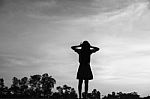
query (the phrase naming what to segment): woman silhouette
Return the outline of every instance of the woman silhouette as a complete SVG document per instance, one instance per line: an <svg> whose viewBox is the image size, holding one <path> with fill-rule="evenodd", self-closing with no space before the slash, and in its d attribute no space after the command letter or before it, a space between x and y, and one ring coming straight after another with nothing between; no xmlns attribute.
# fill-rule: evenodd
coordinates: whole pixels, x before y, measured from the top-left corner
<svg viewBox="0 0 150 99"><path fill-rule="evenodd" d="M91 46L89 42L88 41L84 41L84 42L77 46L72 46L71 48L76 52L79 54L79 63L80 63L77 74L77 79L79 79L78 88L79 95L79 99L81 99L82 87L83 80L84 80L85 86L85 96L87 96L88 90L88 81L93 79L93 75L90 67L90 55L95 52L99 50L99 48L97 47Z"/></svg>

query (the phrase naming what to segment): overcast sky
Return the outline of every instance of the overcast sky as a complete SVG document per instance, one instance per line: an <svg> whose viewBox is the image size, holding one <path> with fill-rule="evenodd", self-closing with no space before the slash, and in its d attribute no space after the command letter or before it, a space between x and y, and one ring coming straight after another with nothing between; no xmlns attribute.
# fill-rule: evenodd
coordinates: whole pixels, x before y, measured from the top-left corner
<svg viewBox="0 0 150 99"><path fill-rule="evenodd" d="M92 55L91 65L93 72L94 76L94 80L90 82L90 91L94 88L101 90L102 94L106 94L115 91L119 91L128 92L137 91L141 95L148 95L150 91L150 18L150 7L149 0L0 0L0 77L3 77L5 80L7 85L10 85L12 77L16 76L16 77L20 78L25 76L29 77L30 75L48 73L54 77L57 81L57 85L67 84L77 89L77 85L76 74L79 63L78 62L78 55L72 51L70 47L73 45L77 45L84 40L89 40L91 45L99 47L100 51Z"/></svg>

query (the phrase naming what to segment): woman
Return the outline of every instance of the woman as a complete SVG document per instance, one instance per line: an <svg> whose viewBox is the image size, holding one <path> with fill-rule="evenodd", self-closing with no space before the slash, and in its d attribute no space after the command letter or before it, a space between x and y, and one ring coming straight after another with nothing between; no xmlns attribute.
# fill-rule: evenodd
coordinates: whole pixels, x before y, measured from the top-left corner
<svg viewBox="0 0 150 99"><path fill-rule="evenodd" d="M91 46L89 42L88 41L84 41L83 43L77 46L72 46L71 48L76 52L79 54L79 63L80 63L77 74L77 79L79 79L78 89L79 95L79 99L81 99L82 87L83 79L85 83L85 96L87 95L88 91L88 81L93 79L93 75L90 67L90 55L95 52L99 50L99 49L100 48Z"/></svg>

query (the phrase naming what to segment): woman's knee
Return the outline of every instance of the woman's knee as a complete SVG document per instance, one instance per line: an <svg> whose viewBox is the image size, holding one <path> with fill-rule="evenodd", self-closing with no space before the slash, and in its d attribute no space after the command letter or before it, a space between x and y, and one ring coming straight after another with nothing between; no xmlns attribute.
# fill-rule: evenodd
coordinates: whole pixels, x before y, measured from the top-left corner
<svg viewBox="0 0 150 99"><path fill-rule="evenodd" d="M85 85L88 85L89 80L85 80Z"/></svg>
<svg viewBox="0 0 150 99"><path fill-rule="evenodd" d="M83 83L83 79L79 79L79 83L83 84L81 83Z"/></svg>

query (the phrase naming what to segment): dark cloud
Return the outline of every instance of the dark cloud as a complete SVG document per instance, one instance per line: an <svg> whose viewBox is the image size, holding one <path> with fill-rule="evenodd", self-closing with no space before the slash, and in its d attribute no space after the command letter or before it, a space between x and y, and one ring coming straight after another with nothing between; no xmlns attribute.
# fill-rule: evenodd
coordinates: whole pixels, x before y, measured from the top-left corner
<svg viewBox="0 0 150 99"><path fill-rule="evenodd" d="M2 7L4 3L4 0L0 0L0 7Z"/></svg>
<svg viewBox="0 0 150 99"><path fill-rule="evenodd" d="M62 17L78 17L92 15L104 12L107 12L117 10L125 7L129 5L136 0L12 0L6 0L4 1L2 0L0 4L1 4L4 6L2 10L1 8L1 12L5 13L18 14L28 14L39 15L43 15L53 17L57 16Z"/></svg>
<svg viewBox="0 0 150 99"><path fill-rule="evenodd" d="M53 1L55 0L52 1L50 2L44 1L36 3L38 2L35 3L38 5L34 5L37 7L38 11L40 11L39 13L46 15L53 16L63 16L67 17L70 16L74 17L81 16L79 17L83 16L86 16L93 15L105 12L108 12L116 10L121 9L129 5L134 1L136 0L110 0L112 1L108 0L60 0L62 1L58 0ZM50 5L47 5L46 4L42 6L39 5L43 5L41 4L45 2ZM50 4L53 3L53 5Z"/></svg>

